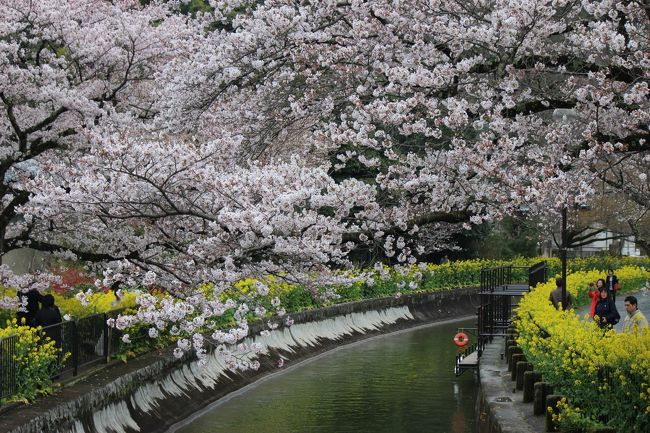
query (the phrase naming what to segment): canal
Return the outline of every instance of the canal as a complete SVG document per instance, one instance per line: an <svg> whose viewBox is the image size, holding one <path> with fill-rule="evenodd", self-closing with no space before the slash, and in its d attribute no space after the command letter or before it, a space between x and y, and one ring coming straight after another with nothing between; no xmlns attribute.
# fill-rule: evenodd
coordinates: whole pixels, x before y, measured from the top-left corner
<svg viewBox="0 0 650 433"><path fill-rule="evenodd" d="M199 413L173 426L169 433L344 433L348 432L413 433L417 432L440 433L473 433L475 429L475 410L478 382L471 371L455 378L453 367L457 349L451 342L458 326L475 326L475 319L430 325L374 338L340 348L271 375L213 404Z"/></svg>

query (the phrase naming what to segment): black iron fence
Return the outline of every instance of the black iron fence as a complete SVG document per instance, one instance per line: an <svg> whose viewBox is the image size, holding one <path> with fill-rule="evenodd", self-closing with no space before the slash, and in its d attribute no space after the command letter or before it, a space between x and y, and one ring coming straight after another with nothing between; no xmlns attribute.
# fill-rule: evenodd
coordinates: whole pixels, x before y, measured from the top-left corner
<svg viewBox="0 0 650 433"><path fill-rule="evenodd" d="M546 261L542 261L535 264L528 269L528 284L532 289L536 286L541 283L545 283L548 279L547 274L547 269L548 269Z"/></svg>
<svg viewBox="0 0 650 433"><path fill-rule="evenodd" d="M518 304L518 299L539 283L546 281L546 262L541 262L529 267L505 266L481 270L481 287L480 291L481 305L478 310L479 345L481 346L496 336L504 336L507 328L511 324L513 308Z"/></svg>
<svg viewBox="0 0 650 433"><path fill-rule="evenodd" d="M3 399L16 393L17 387L17 374L16 364L12 361L17 354L17 348L18 336L10 336L0 340L0 399Z"/></svg>
<svg viewBox="0 0 650 433"><path fill-rule="evenodd" d="M85 317L72 321L68 321L42 328L42 338L49 337L61 351L61 356L68 355L52 377L75 376L79 373L101 363L106 363L111 356L119 352L121 343L121 331L107 326L107 320L112 317L117 317L124 309L120 309L101 314L97 314ZM18 371L20 364L15 361L19 339L18 334L0 339L0 401L18 393L19 387L17 381Z"/></svg>

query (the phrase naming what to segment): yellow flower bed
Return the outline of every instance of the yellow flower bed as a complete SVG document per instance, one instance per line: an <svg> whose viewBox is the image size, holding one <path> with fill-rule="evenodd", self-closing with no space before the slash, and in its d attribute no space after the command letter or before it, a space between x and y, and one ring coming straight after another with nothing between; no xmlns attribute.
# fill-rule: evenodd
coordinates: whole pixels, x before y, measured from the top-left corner
<svg viewBox="0 0 650 433"><path fill-rule="evenodd" d="M278 280L275 276L270 275L263 279L245 278L234 283L233 291L228 291L224 294L232 296L237 294L241 294L251 296L256 296L259 290L257 285L258 281L263 283L266 288L268 288L268 292L267 296L271 298L281 295L290 291L295 286L283 281Z"/></svg>
<svg viewBox="0 0 650 433"><path fill-rule="evenodd" d="M557 419L566 427L582 428L601 423L614 426L621 431L643 431L650 423L650 332L635 335L618 333L613 330L603 332L588 316L580 317L573 311L556 311L548 300L550 291L556 287L554 281L539 285L522 299L516 311L517 317L515 322L519 335L517 342L528 359L543 376L544 380L554 384L555 392L566 396L567 400L560 406L561 412ZM568 276L567 290L576 297L578 305L587 301L588 283L603 277L604 271L575 272ZM643 288L650 279L650 271L640 267L626 266L616 271L625 291L633 291Z"/></svg>
<svg viewBox="0 0 650 433"><path fill-rule="evenodd" d="M39 395L52 393L53 387L50 377L58 371L59 365L69 356L61 354L61 349L55 347L54 342L41 333L41 328L34 328L27 326L18 325L16 319L7 322L6 327L0 330L0 339L4 339L0 348L8 352L2 354L3 357L10 355L14 363L15 373L13 373L17 387L17 392L11 397L11 401L31 401ZM3 394L8 390L2 389ZM8 337L16 337L15 340Z"/></svg>
<svg viewBox="0 0 650 433"><path fill-rule="evenodd" d="M106 293L102 292L96 292L87 298L88 304L84 306L76 297L67 297L54 293L55 301L55 305L59 307L62 315L68 315L75 319L94 314L105 313L111 310L122 308L132 308L136 306L135 302L136 296L135 292L123 290L121 299L117 302L114 293L110 291Z"/></svg>
<svg viewBox="0 0 650 433"><path fill-rule="evenodd" d="M85 307L75 296L65 296L56 292L49 292L55 297L55 304L59 309L62 315L68 314L74 318L79 318L94 314L103 313L115 309L127 307L135 307L136 292L122 290L122 297L119 302L115 303L116 298L113 292L109 291L105 293L102 291L93 293L88 299L88 303ZM17 297L15 288L3 288L0 295L12 298Z"/></svg>

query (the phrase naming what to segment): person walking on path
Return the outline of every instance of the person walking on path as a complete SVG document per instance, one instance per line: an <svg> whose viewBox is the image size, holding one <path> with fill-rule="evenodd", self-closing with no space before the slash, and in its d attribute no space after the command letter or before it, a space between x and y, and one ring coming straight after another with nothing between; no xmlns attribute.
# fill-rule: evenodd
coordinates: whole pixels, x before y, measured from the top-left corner
<svg viewBox="0 0 650 433"><path fill-rule="evenodd" d="M61 326L51 326L62 323L62 317L59 309L55 304L55 300L53 295L49 294L42 297L42 309L37 312L36 317L36 324L44 328L44 334L55 342L55 347L61 347L61 342L62 338L61 333Z"/></svg>
<svg viewBox="0 0 650 433"><path fill-rule="evenodd" d="M556 280L556 288L551 292L549 296L549 300L557 310L562 306L562 289L564 285L564 280L559 276ZM564 310L568 310L573 308L573 297L567 290L566 295L567 305Z"/></svg>
<svg viewBox="0 0 650 433"><path fill-rule="evenodd" d="M595 309L594 319L598 321L599 328L610 328L617 324L620 319L620 315L613 300L609 295L609 292L606 287L600 288L600 298L597 303Z"/></svg>
<svg viewBox="0 0 650 433"><path fill-rule="evenodd" d="M619 282L617 277L614 273L614 269L608 269L608 274L605 280L605 285L611 297L614 302L616 301L616 293L620 288Z"/></svg>
<svg viewBox="0 0 650 433"><path fill-rule="evenodd" d="M635 333L645 331L647 331L649 327L648 321L643 314L638 308L638 299L634 296L627 296L624 301L624 306L627 313L624 320L623 329L623 333Z"/></svg>

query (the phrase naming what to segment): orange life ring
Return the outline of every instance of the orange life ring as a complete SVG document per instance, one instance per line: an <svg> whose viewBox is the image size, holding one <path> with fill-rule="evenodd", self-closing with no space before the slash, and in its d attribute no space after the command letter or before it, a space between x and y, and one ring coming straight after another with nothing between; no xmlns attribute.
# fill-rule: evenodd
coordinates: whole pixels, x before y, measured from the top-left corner
<svg viewBox="0 0 650 433"><path fill-rule="evenodd" d="M468 344L469 340L468 335L463 332L458 332L454 337L453 342L454 340L454 344L461 348L466 346Z"/></svg>

